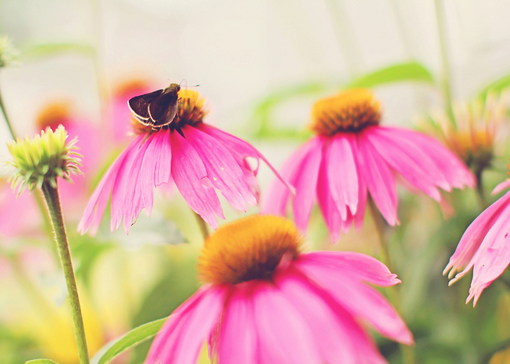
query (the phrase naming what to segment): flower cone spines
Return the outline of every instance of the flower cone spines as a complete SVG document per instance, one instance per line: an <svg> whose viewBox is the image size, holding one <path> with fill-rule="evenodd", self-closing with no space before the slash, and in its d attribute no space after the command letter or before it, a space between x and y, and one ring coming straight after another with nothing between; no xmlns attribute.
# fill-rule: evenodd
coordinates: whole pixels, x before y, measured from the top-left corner
<svg viewBox="0 0 510 364"><path fill-rule="evenodd" d="M7 144L13 159L8 163L16 169L11 179L14 187L21 192L27 187L31 190L37 187L41 187L43 183L47 181L54 187L56 187L56 178L60 177L68 180L71 173L81 173L79 169L81 155L75 152L77 139L67 142L68 135L64 127L60 125L54 132L49 128L32 138L18 139Z"/></svg>
<svg viewBox="0 0 510 364"><path fill-rule="evenodd" d="M15 63L17 56L16 52L13 48L11 44L12 42L10 38L6 36L0 36L0 68L6 67L11 64Z"/></svg>

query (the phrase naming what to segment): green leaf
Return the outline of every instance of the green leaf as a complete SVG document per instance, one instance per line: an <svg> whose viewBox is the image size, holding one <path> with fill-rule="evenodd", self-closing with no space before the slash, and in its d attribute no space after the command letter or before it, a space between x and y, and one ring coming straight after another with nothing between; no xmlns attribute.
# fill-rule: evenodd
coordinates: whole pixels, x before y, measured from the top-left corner
<svg viewBox="0 0 510 364"><path fill-rule="evenodd" d="M114 342L107 345L107 349L105 348L101 349L97 355L91 361L92 364L106 364L122 352L156 335L166 320L166 317L140 326L132 330Z"/></svg>
<svg viewBox="0 0 510 364"><path fill-rule="evenodd" d="M346 88L370 88L387 84L406 81L419 82L434 84L434 78L429 70L419 63L412 61L410 62L402 63L389 66L382 68L359 77L355 80L344 87Z"/></svg>
<svg viewBox="0 0 510 364"><path fill-rule="evenodd" d="M480 92L478 96L480 98L485 98L486 94L490 92L498 93L509 87L510 87L510 75L505 75L505 76L499 79L494 81L488 85L483 88Z"/></svg>
<svg viewBox="0 0 510 364"><path fill-rule="evenodd" d="M91 55L94 51L93 47L91 45L84 43L44 43L42 44L34 44L26 47L22 50L20 58L23 59L34 59L36 58L52 56L64 53L79 53L87 55Z"/></svg>
<svg viewBox="0 0 510 364"><path fill-rule="evenodd" d="M30 360L25 362L25 364L58 364L57 362L49 359L36 359L34 360Z"/></svg>

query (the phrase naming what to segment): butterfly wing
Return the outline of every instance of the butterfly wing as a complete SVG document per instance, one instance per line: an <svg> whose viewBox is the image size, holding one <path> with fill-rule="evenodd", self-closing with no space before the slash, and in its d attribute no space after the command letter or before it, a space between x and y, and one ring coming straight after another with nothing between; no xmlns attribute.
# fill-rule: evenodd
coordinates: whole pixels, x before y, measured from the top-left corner
<svg viewBox="0 0 510 364"><path fill-rule="evenodd" d="M154 123L154 126L164 126L170 124L175 117L177 110L178 97L177 92L171 92L167 93L163 93L155 98L149 105L148 112L150 117Z"/></svg>
<svg viewBox="0 0 510 364"><path fill-rule="evenodd" d="M149 105L163 93L162 89L146 94L138 96L132 98L128 101L128 105L132 113L137 120L144 125L149 125L153 123L150 120Z"/></svg>

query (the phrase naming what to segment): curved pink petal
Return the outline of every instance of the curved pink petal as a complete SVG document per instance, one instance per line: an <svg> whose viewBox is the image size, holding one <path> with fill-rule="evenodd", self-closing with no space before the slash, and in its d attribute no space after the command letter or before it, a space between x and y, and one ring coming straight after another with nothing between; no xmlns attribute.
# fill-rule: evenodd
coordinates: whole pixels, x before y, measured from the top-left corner
<svg viewBox="0 0 510 364"><path fill-rule="evenodd" d="M459 275L450 283L450 285L466 273L473 264L469 264L469 268L466 267L477 251L485 237L496 221L498 221L503 210L506 209L510 201L510 192L507 192L506 194L495 202L479 215L470 225L464 233L457 247L455 252L450 259L448 264L442 274L449 272L448 277L452 278L454 274L464 267L464 274L459 273Z"/></svg>
<svg viewBox="0 0 510 364"><path fill-rule="evenodd" d="M313 339L303 318L282 293L269 282L261 281L253 295L253 302L255 322L257 330L259 346L259 359L255 362L266 364L279 364L283 363L304 364L322 364L316 348L313 344Z"/></svg>
<svg viewBox="0 0 510 364"><path fill-rule="evenodd" d="M281 169L281 176L291 184L296 186L296 182L301 175L301 167L306 160L316 160L317 156L322 148L323 143L323 139L319 138L312 138L291 155L284 164ZM290 191L284 183L279 178L275 178L268 187L266 194L261 207L261 213L268 214L272 214L280 216L286 216L286 209L288 201L291 195ZM298 214L309 216L311 209L311 203L309 208L302 211ZM307 198L300 197L301 202ZM306 191L304 195L310 198ZM313 203L313 194L312 201Z"/></svg>
<svg viewBox="0 0 510 364"><path fill-rule="evenodd" d="M321 162L316 190L318 203L320 209L324 218L329 234L330 242L337 242L342 226L342 220L340 212L330 192L330 185L328 173L328 160L324 157Z"/></svg>
<svg viewBox="0 0 510 364"><path fill-rule="evenodd" d="M359 281L365 282L380 286L389 286L401 283L396 274L391 273L387 266L378 260L365 254L354 252L324 251L317 251L303 254L299 257L299 261L303 261L312 264L326 267L332 271L340 271Z"/></svg>
<svg viewBox="0 0 510 364"><path fill-rule="evenodd" d="M293 187L284 179L280 175L264 156L255 148L247 142L230 134L204 123L199 123L196 128L212 136L223 143L230 149L240 165L251 170L248 163L246 162L246 158L249 157L255 158L258 162L261 158L273 172L289 189L293 194L294 190ZM258 165L253 173L256 175L258 170Z"/></svg>
<svg viewBox="0 0 510 364"><path fill-rule="evenodd" d="M426 153L407 141L402 141L397 138L392 138L390 133L384 133L380 132L380 128L372 128L366 134L367 139L392 168L402 175L411 185L421 190L435 200L440 202L441 198L440 193L435 186L439 186L448 191L452 190L449 185L432 160L428 157Z"/></svg>
<svg viewBox="0 0 510 364"><path fill-rule="evenodd" d="M342 220L347 220L347 208L349 208L352 214L356 214L358 206L359 187L358 174L356 166L355 157L352 145L356 143L356 137L351 133L339 133L332 138L325 154L330 192L334 200L338 205Z"/></svg>
<svg viewBox="0 0 510 364"><path fill-rule="evenodd" d="M469 264L466 267L458 276L460 277L473 266L473 278L470 289L470 293L467 302L474 297L474 304L475 306L483 290L493 281L500 276L507 267L510 262L510 206L506 205L498 214L498 216L489 230Z"/></svg>
<svg viewBox="0 0 510 364"><path fill-rule="evenodd" d="M424 151L435 163L439 172L443 174L448 184L452 187L461 189L465 186L472 188L476 185L476 181L473 175L470 171L455 155L439 142L432 138L421 133L410 130L394 127L379 127L377 132L387 135L394 139L398 138L408 145L412 145Z"/></svg>
<svg viewBox="0 0 510 364"><path fill-rule="evenodd" d="M197 360L199 352L203 344L215 327L223 307L226 288L222 286L204 286L181 306L170 316L155 338L144 364L195 364Z"/></svg>
<svg viewBox="0 0 510 364"><path fill-rule="evenodd" d="M143 136L139 136L133 140L123 152L117 158L105 174L99 183L91 197L86 207L78 227L78 231L83 234L91 228L91 233L94 234L97 230L109 200L116 180L120 170L124 169L127 162L133 157L143 140Z"/></svg>
<svg viewBox="0 0 510 364"><path fill-rule="evenodd" d="M397 341L407 344L413 344L413 340L412 335L407 327L396 311L382 295L373 288L367 285L349 277L349 273L340 275L336 269L337 274L333 274L332 270L325 265L321 265L316 262L310 262L305 259L296 263L297 267L314 281L327 292L343 307L350 312L350 314L369 323L375 329L383 335Z"/></svg>
<svg viewBox="0 0 510 364"><path fill-rule="evenodd" d="M500 183L495 187L491 193L493 195L497 194L502 191L507 189L510 188L510 180L506 180Z"/></svg>
<svg viewBox="0 0 510 364"><path fill-rule="evenodd" d="M190 126L185 126L182 130L184 136L197 152L202 160L206 169L208 176L214 187L218 189L232 206L237 209L242 211L246 211L246 204L256 205L256 200L244 178L243 172L229 150L222 144L214 138L198 129Z"/></svg>
<svg viewBox="0 0 510 364"><path fill-rule="evenodd" d="M201 181L207 177L207 171L199 155L193 147L178 133L178 132L174 131L171 134L172 156L171 166L172 176L181 194L192 210L198 214L215 230L218 225L215 214L224 219L223 212L218 198L215 192L214 188L205 186Z"/></svg>
<svg viewBox="0 0 510 364"><path fill-rule="evenodd" d="M292 306L299 312L306 324L321 357L321 363L340 364L359 363L361 357L370 358L370 363L386 363L375 348L370 339L349 313L337 305L304 276L288 271L275 277L275 283Z"/></svg>
<svg viewBox="0 0 510 364"><path fill-rule="evenodd" d="M257 334L255 326L255 320L251 291L242 285L236 285L226 305L221 323L218 350L218 356L223 364L256 363L257 343Z"/></svg>
<svg viewBox="0 0 510 364"><path fill-rule="evenodd" d="M360 179L363 178L371 195L380 211L388 223L393 226L398 223L397 210L398 201L396 191L396 186L393 174L386 162L369 142L365 134L372 128L368 128L358 135L358 159L360 175Z"/></svg>

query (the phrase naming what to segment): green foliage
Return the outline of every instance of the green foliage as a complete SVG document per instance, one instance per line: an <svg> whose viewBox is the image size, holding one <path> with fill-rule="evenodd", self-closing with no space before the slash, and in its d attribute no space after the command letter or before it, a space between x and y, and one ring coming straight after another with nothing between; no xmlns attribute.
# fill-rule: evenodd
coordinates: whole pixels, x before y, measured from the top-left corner
<svg viewBox="0 0 510 364"><path fill-rule="evenodd" d="M48 359L37 359L33 360L30 360L25 363L26 364L58 364L58 363L52 360Z"/></svg>
<svg viewBox="0 0 510 364"><path fill-rule="evenodd" d="M146 340L155 336L166 320L166 317L140 326L130 331L112 344L107 344L108 348L104 352L104 348L91 360L92 364L105 364L109 362L121 353L128 349L133 347Z"/></svg>
<svg viewBox="0 0 510 364"><path fill-rule="evenodd" d="M93 55L94 49L91 45L84 43L60 42L52 43L33 44L28 46L23 49L21 53L20 58L24 60L33 60L38 59L44 57L50 57L66 53L74 53L83 54L88 56Z"/></svg>
<svg viewBox="0 0 510 364"><path fill-rule="evenodd" d="M435 81L433 76L429 70L419 63L413 61L409 62L401 63L388 66L361 76L346 85L344 88L370 88L400 82L420 82L433 85Z"/></svg>
<svg viewBox="0 0 510 364"><path fill-rule="evenodd" d="M498 93L510 87L510 75L505 75L505 76L498 79L485 86L479 93L478 96L479 98L484 99L488 93Z"/></svg>

